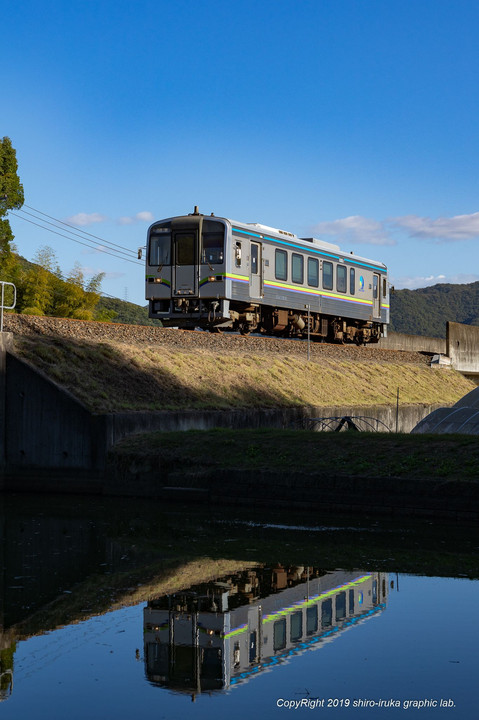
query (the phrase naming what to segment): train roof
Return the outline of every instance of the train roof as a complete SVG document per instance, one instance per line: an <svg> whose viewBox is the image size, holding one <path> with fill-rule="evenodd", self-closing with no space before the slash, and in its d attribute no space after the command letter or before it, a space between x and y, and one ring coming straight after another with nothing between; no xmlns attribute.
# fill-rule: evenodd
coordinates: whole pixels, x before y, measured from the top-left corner
<svg viewBox="0 0 479 720"><path fill-rule="evenodd" d="M280 240L288 239L293 242L305 248L312 245L317 248L330 252L337 253L346 259L351 254L355 260L362 261L382 268L387 269L385 264L379 261L357 255L351 251L349 253L341 249L339 245L316 238L312 237L301 238L295 234L278 228L274 228L260 223L249 223L242 221L238 221L211 213L209 216L199 212L196 206L195 211L184 216L175 216L156 221L149 227L152 227L158 223L165 222L178 219L182 217L190 217L195 215L202 216L206 219L222 220L238 228L260 236L275 236Z"/></svg>
<svg viewBox="0 0 479 720"><path fill-rule="evenodd" d="M290 232L268 226L258 223L248 223L236 221L228 218L220 218L239 228L250 228L252 233L256 233L269 236L274 235L283 240L287 238L296 243L306 248L311 245L329 252L335 252L346 258L351 255L357 260L366 262L386 269L386 265L379 261L357 255L352 251L349 253L341 249L339 245L335 244L313 237L300 237Z"/></svg>

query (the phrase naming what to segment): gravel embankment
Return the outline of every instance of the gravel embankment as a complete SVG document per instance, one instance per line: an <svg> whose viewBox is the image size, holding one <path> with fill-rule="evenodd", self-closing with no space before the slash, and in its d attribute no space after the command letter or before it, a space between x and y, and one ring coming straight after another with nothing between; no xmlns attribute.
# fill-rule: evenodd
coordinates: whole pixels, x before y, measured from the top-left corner
<svg viewBox="0 0 479 720"><path fill-rule="evenodd" d="M4 330L20 336L28 335L33 336L38 335L93 342L119 343L145 345L163 346L189 352L204 352L218 354L271 355L295 355L304 358L307 352L307 341L239 335L230 333L217 334L132 325L74 320L59 318L30 316L7 314L4 320ZM360 362L426 364L428 356L415 352L380 349L377 345L358 347L354 345L340 345L312 342L310 348L311 360L318 361L322 359L348 359Z"/></svg>

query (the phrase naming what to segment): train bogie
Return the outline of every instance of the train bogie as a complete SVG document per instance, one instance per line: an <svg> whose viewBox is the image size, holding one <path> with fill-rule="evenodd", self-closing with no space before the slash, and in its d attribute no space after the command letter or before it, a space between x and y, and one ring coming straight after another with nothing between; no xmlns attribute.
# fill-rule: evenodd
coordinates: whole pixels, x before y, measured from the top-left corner
<svg viewBox="0 0 479 720"><path fill-rule="evenodd" d="M313 336L320 339L359 343L374 342L385 334L389 316L389 294L386 268L383 264L341 252L338 246L311 238L302 239L290 233L260 225L240 223L228 219L200 215L195 207L194 214L162 220L149 228L146 263L146 297L149 302L149 317L161 319L164 325L191 328L198 327L211 330L230 329L246 333L254 331L291 337Z"/></svg>

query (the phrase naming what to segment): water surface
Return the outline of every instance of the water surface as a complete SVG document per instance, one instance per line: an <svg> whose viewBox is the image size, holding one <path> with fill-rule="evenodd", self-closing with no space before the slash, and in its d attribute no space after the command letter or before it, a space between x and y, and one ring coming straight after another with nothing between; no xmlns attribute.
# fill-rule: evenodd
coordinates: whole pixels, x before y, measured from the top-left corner
<svg viewBox="0 0 479 720"><path fill-rule="evenodd" d="M0 586L0 719L129 718L138 714L160 718L263 717L312 712L332 717L360 718L402 716L475 718L479 699L476 679L479 626L475 618L479 600L476 529L427 523L404 525L389 520L241 514L228 510L212 513L175 507L160 511L149 503L6 497L2 498L0 515L2 575Z"/></svg>

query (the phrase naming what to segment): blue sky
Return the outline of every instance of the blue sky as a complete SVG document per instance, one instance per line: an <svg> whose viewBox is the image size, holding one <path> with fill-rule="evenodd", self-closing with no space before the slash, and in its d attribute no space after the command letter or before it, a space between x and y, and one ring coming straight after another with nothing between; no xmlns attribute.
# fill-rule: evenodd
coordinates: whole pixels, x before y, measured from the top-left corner
<svg viewBox="0 0 479 720"><path fill-rule="evenodd" d="M479 203L478 199L479 3L474 0L242 0L111 1L107 0L32 0L4 3L2 12L0 136L9 136L16 150L27 206L95 235L91 249L26 222L33 216L10 217L19 252L31 260L41 246L52 246L65 273L78 261L87 273L105 271L104 290L115 296L144 304L144 273L133 252L144 243L150 220L191 212L195 204L204 212L268 225L338 243L345 250L387 263L395 287L421 287L438 282L472 282L478 280ZM132 263L101 252L104 240L131 250Z"/></svg>

